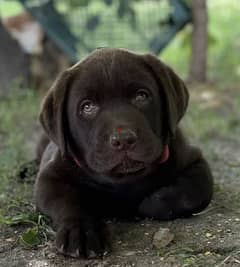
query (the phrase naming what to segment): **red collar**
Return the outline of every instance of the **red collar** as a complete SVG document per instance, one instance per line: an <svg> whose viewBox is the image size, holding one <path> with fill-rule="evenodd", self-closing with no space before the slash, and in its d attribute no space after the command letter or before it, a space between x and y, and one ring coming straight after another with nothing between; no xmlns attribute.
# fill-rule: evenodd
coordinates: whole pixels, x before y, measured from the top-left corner
<svg viewBox="0 0 240 267"><path fill-rule="evenodd" d="M163 153L160 159L160 162L158 163L162 164L164 163L168 160L169 156L169 148L167 144L164 149ZM74 158L75 163L81 168L81 164L79 160L76 158Z"/></svg>
<svg viewBox="0 0 240 267"><path fill-rule="evenodd" d="M168 160L170 152L169 154L169 147L167 144L164 149L163 153L160 159L160 162L158 163L162 164L166 162Z"/></svg>
<svg viewBox="0 0 240 267"><path fill-rule="evenodd" d="M75 163L81 168L81 166L80 162L77 158L73 158Z"/></svg>

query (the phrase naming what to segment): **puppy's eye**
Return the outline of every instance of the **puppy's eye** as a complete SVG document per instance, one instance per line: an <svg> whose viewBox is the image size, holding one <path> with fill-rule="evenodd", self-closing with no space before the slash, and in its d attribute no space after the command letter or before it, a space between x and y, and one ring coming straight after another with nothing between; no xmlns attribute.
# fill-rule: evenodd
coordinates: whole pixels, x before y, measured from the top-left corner
<svg viewBox="0 0 240 267"><path fill-rule="evenodd" d="M94 116L97 112L99 108L98 105L96 105L93 101L89 100L83 100L81 104L80 105L80 112L82 115L89 116Z"/></svg>
<svg viewBox="0 0 240 267"><path fill-rule="evenodd" d="M135 97L135 102L146 102L150 96L148 91L144 89L139 89L136 94Z"/></svg>

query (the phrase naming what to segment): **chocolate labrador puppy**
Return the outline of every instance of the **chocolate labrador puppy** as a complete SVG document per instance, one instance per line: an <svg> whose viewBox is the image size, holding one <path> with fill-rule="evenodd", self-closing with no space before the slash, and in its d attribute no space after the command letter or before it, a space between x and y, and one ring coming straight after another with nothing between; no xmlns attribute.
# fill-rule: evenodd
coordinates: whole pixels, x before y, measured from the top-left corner
<svg viewBox="0 0 240 267"><path fill-rule="evenodd" d="M40 115L40 120L47 136L42 139L39 151L41 162L35 188L36 203L40 211L51 217L57 229L56 244L59 251L65 255L93 257L103 254L106 248L106 236L104 232L104 218L137 216L165 220L190 216L203 210L209 203L212 197L213 181L209 166L198 149L188 144L178 127L179 122L186 110L188 102L188 92L182 80L166 65L153 55L139 55L123 49L112 49L107 48L96 50L86 58L61 74L50 89L43 102Z"/></svg>

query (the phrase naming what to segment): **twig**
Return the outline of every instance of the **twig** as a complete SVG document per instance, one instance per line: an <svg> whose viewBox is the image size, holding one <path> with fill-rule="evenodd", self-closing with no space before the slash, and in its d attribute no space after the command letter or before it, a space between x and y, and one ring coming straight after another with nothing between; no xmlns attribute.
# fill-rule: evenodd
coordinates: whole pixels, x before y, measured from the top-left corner
<svg viewBox="0 0 240 267"><path fill-rule="evenodd" d="M219 267L226 263L232 256L233 255L230 255L228 256L218 265L215 267Z"/></svg>

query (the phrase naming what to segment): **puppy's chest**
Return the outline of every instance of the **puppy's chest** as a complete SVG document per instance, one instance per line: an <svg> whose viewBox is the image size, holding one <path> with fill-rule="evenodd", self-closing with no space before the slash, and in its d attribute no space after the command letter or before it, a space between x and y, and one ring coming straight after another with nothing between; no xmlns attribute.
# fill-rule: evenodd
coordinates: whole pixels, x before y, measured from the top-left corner
<svg viewBox="0 0 240 267"><path fill-rule="evenodd" d="M87 209L94 211L94 213L99 213L102 215L110 216L123 217L134 214L141 202L152 193L158 190L163 186L172 182L171 179L168 179L165 172L162 173L158 172L137 181L133 183L123 184L115 184L110 187L101 185L102 184L96 185L84 185L80 186L80 190L79 195L81 199L80 202L85 204Z"/></svg>
<svg viewBox="0 0 240 267"><path fill-rule="evenodd" d="M140 190L133 187L120 187L118 188L114 188L111 190L107 190L95 188L85 188L84 192L81 195L81 202L84 202L87 207L87 209L91 210L95 213L100 213L100 215L109 216L117 216L124 217L132 214L137 208L139 204L144 197L145 193L144 190Z"/></svg>

